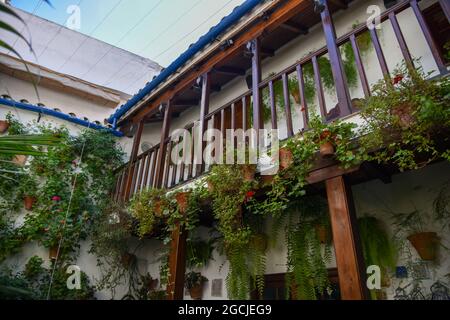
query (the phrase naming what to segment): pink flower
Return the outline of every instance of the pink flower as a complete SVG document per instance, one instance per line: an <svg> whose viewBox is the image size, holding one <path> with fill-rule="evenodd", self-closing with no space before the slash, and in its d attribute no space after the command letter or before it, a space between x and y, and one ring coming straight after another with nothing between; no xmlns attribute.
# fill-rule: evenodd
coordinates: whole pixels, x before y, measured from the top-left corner
<svg viewBox="0 0 450 320"><path fill-rule="evenodd" d="M57 196L53 196L52 199L52 201L57 202L61 201L61 197Z"/></svg>

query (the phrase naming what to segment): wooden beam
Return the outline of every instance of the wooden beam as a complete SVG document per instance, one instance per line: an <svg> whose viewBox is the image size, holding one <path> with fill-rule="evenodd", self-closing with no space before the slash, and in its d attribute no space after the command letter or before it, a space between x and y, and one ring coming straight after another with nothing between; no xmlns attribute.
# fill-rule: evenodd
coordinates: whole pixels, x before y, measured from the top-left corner
<svg viewBox="0 0 450 320"><path fill-rule="evenodd" d="M450 23L450 2L447 0L439 0L439 2L446 16L449 23Z"/></svg>
<svg viewBox="0 0 450 320"><path fill-rule="evenodd" d="M172 106L170 99L165 105L164 118L161 133L160 145L160 149L157 158L155 173L155 188L161 188L163 181L164 170L164 166L166 155L166 142L169 136L170 126L171 124Z"/></svg>
<svg viewBox="0 0 450 320"><path fill-rule="evenodd" d="M236 76L243 76L247 73L246 72L244 69L228 66L221 66L223 67L218 67L213 69L213 72L219 73L227 75Z"/></svg>
<svg viewBox="0 0 450 320"><path fill-rule="evenodd" d="M298 34L305 35L309 33L309 29L300 24L290 22L286 22L280 25L280 27L282 27L284 29Z"/></svg>
<svg viewBox="0 0 450 320"><path fill-rule="evenodd" d="M197 99L190 99L186 100L178 100L174 101L173 106L173 107L178 108L186 108L194 106L198 106L199 104L199 100Z"/></svg>
<svg viewBox="0 0 450 320"><path fill-rule="evenodd" d="M329 0L330 3L336 6L340 9L346 9L348 8L348 4L346 3L342 0Z"/></svg>
<svg viewBox="0 0 450 320"><path fill-rule="evenodd" d="M355 214L350 189L346 184L343 176L339 176L326 181L326 188L332 228L334 247L339 278L341 296L342 300L365 300L368 296L365 281L365 275L364 264L361 250L359 246L360 242Z"/></svg>
<svg viewBox="0 0 450 320"><path fill-rule="evenodd" d="M336 34L334 24L329 9L328 0L323 0L324 8L321 14L322 23L326 40L327 47L332 70L339 106L341 116L345 116L352 113L350 94L348 89L348 85L344 71L341 55L336 42Z"/></svg>
<svg viewBox="0 0 450 320"><path fill-rule="evenodd" d="M246 30L247 31L234 40L234 44L222 51L220 50L215 54L204 59L209 59L196 70L192 70L186 73L183 78L176 86L168 85L164 92L158 95L152 103L148 103L145 107L140 108L133 113L133 122L137 122L144 117L150 112L159 106L162 102L166 101L172 97L177 93L189 88L196 80L202 74L210 70L220 62L239 53L248 42L261 34L265 31L270 32L278 28L281 24L290 19L306 8L310 7L310 0L292 0L283 2L266 20L262 19Z"/></svg>

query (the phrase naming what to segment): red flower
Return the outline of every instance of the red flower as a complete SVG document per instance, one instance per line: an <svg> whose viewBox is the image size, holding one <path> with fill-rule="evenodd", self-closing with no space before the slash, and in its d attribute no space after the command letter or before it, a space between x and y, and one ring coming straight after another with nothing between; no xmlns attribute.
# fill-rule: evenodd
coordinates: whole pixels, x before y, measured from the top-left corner
<svg viewBox="0 0 450 320"><path fill-rule="evenodd" d="M246 202L253 198L256 193L253 191L248 191L246 194L245 198L245 202Z"/></svg>
<svg viewBox="0 0 450 320"><path fill-rule="evenodd" d="M307 109L303 106L302 105L301 112L305 112L306 110Z"/></svg>
<svg viewBox="0 0 450 320"><path fill-rule="evenodd" d="M61 197L57 196L53 196L52 199L52 201L58 202L61 201Z"/></svg>
<svg viewBox="0 0 450 320"><path fill-rule="evenodd" d="M404 79L404 76L401 74L397 74L399 75L396 75L392 81L394 85L398 84L399 83Z"/></svg>

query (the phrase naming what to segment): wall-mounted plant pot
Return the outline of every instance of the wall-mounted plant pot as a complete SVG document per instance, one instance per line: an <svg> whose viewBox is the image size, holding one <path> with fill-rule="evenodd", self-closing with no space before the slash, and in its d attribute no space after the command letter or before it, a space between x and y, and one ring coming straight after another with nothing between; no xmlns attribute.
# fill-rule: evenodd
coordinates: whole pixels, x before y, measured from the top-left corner
<svg viewBox="0 0 450 320"><path fill-rule="evenodd" d="M292 151L287 148L281 148L279 152L280 168L282 170L289 168L293 163L293 156Z"/></svg>
<svg viewBox="0 0 450 320"><path fill-rule="evenodd" d="M26 210L31 211L36 201L36 198L31 196L25 196L24 199L24 206Z"/></svg>
<svg viewBox="0 0 450 320"><path fill-rule="evenodd" d="M326 227L322 225L316 225L315 227L317 235L319 239L322 244L325 244L329 242L329 233Z"/></svg>
<svg viewBox="0 0 450 320"><path fill-rule="evenodd" d="M27 156L23 155L18 155L14 156L14 157L12 161L15 165L20 166L24 166L28 158Z"/></svg>
<svg viewBox="0 0 450 320"><path fill-rule="evenodd" d="M203 296L203 283L193 287L190 289L189 290L190 295L193 300L201 300Z"/></svg>
<svg viewBox="0 0 450 320"><path fill-rule="evenodd" d="M54 246L50 248L49 249L49 259L54 260L56 260L57 259L59 246Z"/></svg>
<svg viewBox="0 0 450 320"><path fill-rule="evenodd" d="M440 240L435 232L421 232L423 233L418 233L411 235L407 238L418 253L422 260L428 261L432 261L436 259L439 246Z"/></svg>
<svg viewBox="0 0 450 320"><path fill-rule="evenodd" d="M190 192L179 192L181 193L177 193L175 197L179 208L182 213L186 212L188 205L189 198L190 194Z"/></svg>
<svg viewBox="0 0 450 320"><path fill-rule="evenodd" d="M335 149L333 144L331 142L327 142L320 145L320 154L322 158L329 158L333 157L335 153Z"/></svg>
<svg viewBox="0 0 450 320"><path fill-rule="evenodd" d="M5 120L0 120L0 134L2 134L6 133L6 132L9 128L9 122Z"/></svg>
<svg viewBox="0 0 450 320"><path fill-rule="evenodd" d="M254 165L243 165L242 168L242 170L244 181L251 182L255 180L256 166Z"/></svg>

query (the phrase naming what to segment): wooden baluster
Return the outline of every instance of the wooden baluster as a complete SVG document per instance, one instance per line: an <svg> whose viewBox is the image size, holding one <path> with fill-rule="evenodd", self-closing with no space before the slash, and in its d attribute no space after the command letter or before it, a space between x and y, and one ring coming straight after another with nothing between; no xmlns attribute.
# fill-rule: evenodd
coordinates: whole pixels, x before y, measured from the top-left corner
<svg viewBox="0 0 450 320"><path fill-rule="evenodd" d="M252 55L252 85L253 107L253 128L256 132L257 142L257 146L260 137L259 130L264 128L262 116L261 105L261 94L260 90L259 85L262 79L261 72L261 64L260 45L260 41L258 37L248 43L248 48L250 48Z"/></svg>
<svg viewBox="0 0 450 320"><path fill-rule="evenodd" d="M142 187L143 178L144 174L144 170L147 158L147 155L145 154L141 157L140 162L140 167L139 176L138 174L139 180L137 186L137 192L141 191Z"/></svg>
<svg viewBox="0 0 450 320"><path fill-rule="evenodd" d="M190 147L190 159L188 167L188 180L192 178L193 178L194 156L195 158L194 147L196 142L195 135L195 129L194 131L195 126L193 126L190 131L192 139L191 138Z"/></svg>
<svg viewBox="0 0 450 320"><path fill-rule="evenodd" d="M294 134L293 129L292 118L291 109L290 98L289 89L288 76L285 72L282 76L283 94L284 97L285 113L287 127L287 131L288 137L292 137Z"/></svg>
<svg viewBox="0 0 450 320"><path fill-rule="evenodd" d="M327 45L330 62L337 96L339 104L339 111L341 116L345 116L352 113L352 109L346 76L344 71L341 54L336 42L336 33L332 17L329 11L328 0L323 0L324 7L321 13L321 18Z"/></svg>
<svg viewBox="0 0 450 320"><path fill-rule="evenodd" d="M164 173L163 186L164 188L168 188L170 186L168 185L170 172L171 164L171 156L172 146L172 142L170 139L166 144L165 146L166 150L165 164L164 169Z"/></svg>
<svg viewBox="0 0 450 320"><path fill-rule="evenodd" d="M236 131L236 105L233 103L231 106L231 130L233 130L233 133L235 129Z"/></svg>
<svg viewBox="0 0 450 320"><path fill-rule="evenodd" d="M308 108L306 98L305 85L302 66L297 64L296 68L299 87L299 91L301 100L301 113L303 118L304 130L308 129L309 125L309 121Z"/></svg>
<svg viewBox="0 0 450 320"><path fill-rule="evenodd" d="M205 143L203 140L203 136L207 129L208 123L206 118L209 111L210 88L211 86L211 75L209 71L201 77L202 91L200 107L199 135L197 143L196 162L197 162L196 171L196 176L198 176L205 171L205 164L203 160L203 152L205 148Z"/></svg>
<svg viewBox="0 0 450 320"><path fill-rule="evenodd" d="M375 51L383 74L384 79L390 79L390 74L388 66L380 43L379 38L377 34L376 29L374 26L373 28L369 29L370 34Z"/></svg>
<svg viewBox="0 0 450 320"><path fill-rule="evenodd" d="M423 15L418 5L417 0L411 0L410 3L413 11L421 28L427 42L430 48L431 52L438 67L440 74L443 75L448 73L445 63L443 59L440 54L438 46L434 40L433 36Z"/></svg>
<svg viewBox="0 0 450 320"><path fill-rule="evenodd" d="M139 163L140 162L136 161L133 166L133 175L131 187L130 193L128 199L128 200L132 198L132 197L136 192L136 187L138 178L137 175L138 175Z"/></svg>
<svg viewBox="0 0 450 320"><path fill-rule="evenodd" d="M320 74L320 70L318 62L317 56L313 56L312 58L312 62L314 73L314 77L315 87L318 97L321 114L324 120L326 120L327 114L326 106L325 101L323 89L322 82Z"/></svg>
<svg viewBox="0 0 450 320"><path fill-rule="evenodd" d="M180 165L180 170L179 183L180 183L184 182L185 178L185 171L186 165L185 165L187 150L186 152L187 145L187 141L186 143L187 138L187 134L185 131L182 136L180 138L182 142L182 161Z"/></svg>
<svg viewBox="0 0 450 320"><path fill-rule="evenodd" d="M129 200L131 193L134 174L134 163L138 155L141 138L144 126L144 122L143 120L139 122L138 126L137 131L134 138L133 145L130 157L129 168L127 179L126 186L124 190L124 200L127 201Z"/></svg>
<svg viewBox="0 0 450 320"><path fill-rule="evenodd" d="M161 135L160 148L156 164L156 171L155 184L156 188L160 188L163 184L164 168L164 163L166 156L166 142L169 136L170 125L171 121L172 113L172 102L169 100L165 106L164 117Z"/></svg>
<svg viewBox="0 0 450 320"><path fill-rule="evenodd" d="M367 78L366 74L361 57L360 51L356 39L355 34L350 35L350 42L352 46L354 55L355 57L355 61L358 72L361 82L365 97L367 98L371 96L370 87Z"/></svg>
<svg viewBox="0 0 450 320"><path fill-rule="evenodd" d="M155 147L152 159L152 163L150 175L149 174L150 179L149 184L150 188L155 188L156 184L156 165L160 148L159 145L156 147Z"/></svg>
<svg viewBox="0 0 450 320"><path fill-rule="evenodd" d="M269 81L269 86L268 84L269 92L270 107L271 113L271 121L272 129L276 130L277 128L278 130L278 119L276 106L274 90L274 86L273 81Z"/></svg>
<svg viewBox="0 0 450 320"><path fill-rule="evenodd" d="M153 151L147 151L147 162L145 168L144 177L143 186L145 190L148 186L149 175L151 163L152 158L153 154Z"/></svg>
<svg viewBox="0 0 450 320"><path fill-rule="evenodd" d="M389 19L393 28L393 30L398 42L403 56L408 68L414 68L414 64L410 53L402 32L400 27L395 13L391 12L389 15Z"/></svg>

